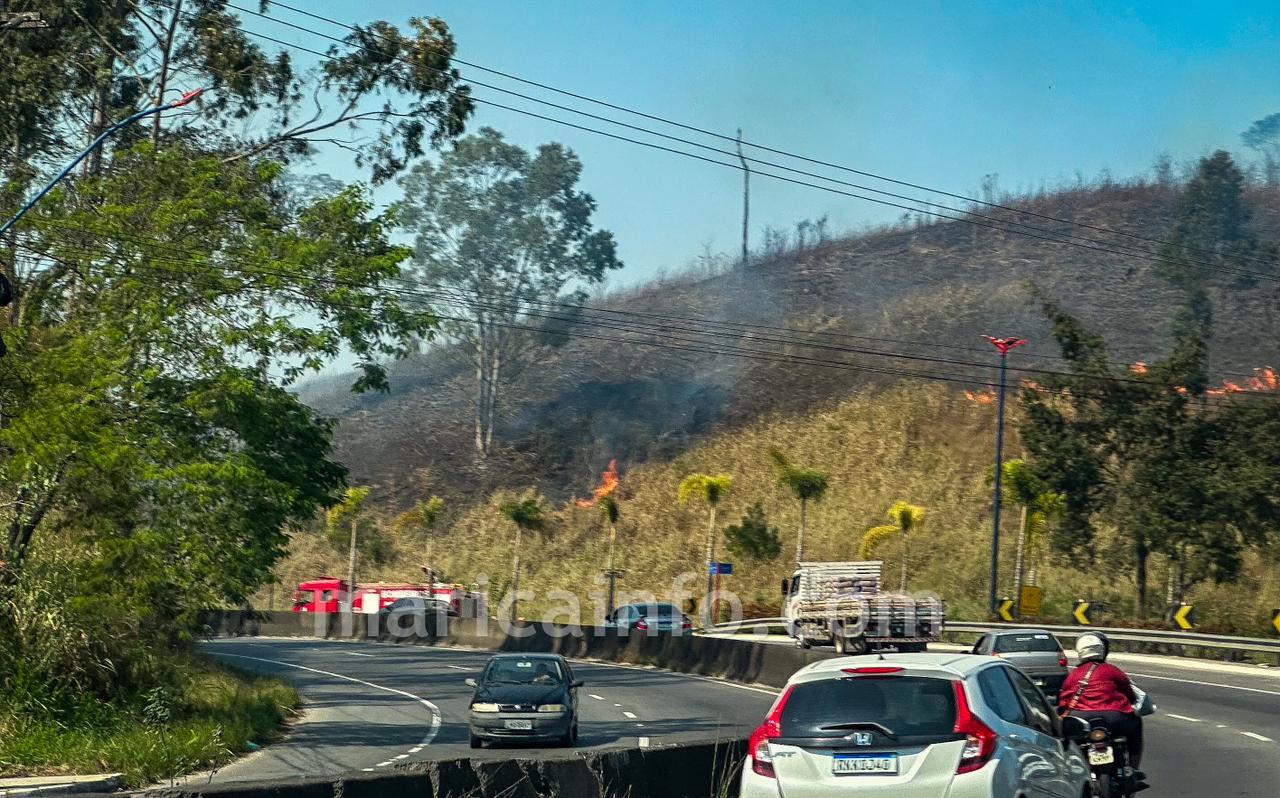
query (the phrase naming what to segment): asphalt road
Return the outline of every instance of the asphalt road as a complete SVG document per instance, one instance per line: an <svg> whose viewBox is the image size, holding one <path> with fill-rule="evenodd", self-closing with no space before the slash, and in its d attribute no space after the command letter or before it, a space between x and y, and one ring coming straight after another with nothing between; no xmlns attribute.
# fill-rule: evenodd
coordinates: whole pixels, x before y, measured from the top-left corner
<svg viewBox="0 0 1280 798"><path fill-rule="evenodd" d="M206 651L242 667L278 674L297 684L307 711L285 739L199 780L226 781L378 770L398 763L467 756L495 758L568 755L563 749L505 748L472 751L467 744L466 714L471 692L463 679L476 675L489 654L466 650L290 639L240 639L209 642ZM1145 766L1154 787L1143 796L1181 798L1275 797L1280 791L1280 673L1257 668L1116 655L1116 661L1155 697L1160 711L1146 719L1148 740ZM586 685L581 691L581 749L661 745L682 740L745 736L758 724L773 699L773 691L652 670L585 662L574 665Z"/></svg>
<svg viewBox="0 0 1280 798"><path fill-rule="evenodd" d="M469 746L467 717L472 691L463 680L477 676L490 654L471 650L301 639L238 639L209 641L203 650L238 667L279 675L295 683L303 697L305 713L285 739L194 781L222 781L310 776L356 771L374 771L400 763L471 756L489 758L572 756L567 749L506 746L473 751ZM580 739L576 750L657 746L683 740L746 737L760 722L774 698L773 691L641 668L582 662L574 664L575 675L586 683L580 690Z"/></svg>

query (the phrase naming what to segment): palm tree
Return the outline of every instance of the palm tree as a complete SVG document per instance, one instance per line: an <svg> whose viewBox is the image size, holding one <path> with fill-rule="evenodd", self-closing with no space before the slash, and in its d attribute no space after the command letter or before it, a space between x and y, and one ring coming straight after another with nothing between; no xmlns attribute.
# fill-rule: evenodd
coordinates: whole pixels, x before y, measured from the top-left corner
<svg viewBox="0 0 1280 798"><path fill-rule="evenodd" d="M1037 532L1044 532L1055 517L1060 516L1064 508L1064 498L1062 494L1046 490L1044 484L1034 473L1030 465L1024 459L1014 459L1004 462L1002 468L1002 481L1005 486L1005 501L1018 507L1020 511L1020 521L1015 558L1015 577L1013 594L1020 605L1022 588L1025 581L1027 554L1030 550Z"/></svg>
<svg viewBox="0 0 1280 798"><path fill-rule="evenodd" d="M869 529L864 535L859 550L859 559L864 560L873 560L875 549L883 540L899 533L899 528L895 525L881 525Z"/></svg>
<svg viewBox="0 0 1280 798"><path fill-rule="evenodd" d="M518 614L521 539L524 531L537 531L545 528L547 521L542 509L540 498L530 490L519 499L505 501L499 506L500 512L512 521L516 529L513 548L511 593L512 598L511 609L511 620L517 620Z"/></svg>
<svg viewBox="0 0 1280 798"><path fill-rule="evenodd" d="M413 508L401 514L394 523L400 530L415 529L420 532L424 546L424 562L421 567L427 576L429 589L433 589L437 576L433 554L434 542L433 531L444 509L445 503L443 499L433 495L429 500L416 502Z"/></svg>
<svg viewBox="0 0 1280 798"><path fill-rule="evenodd" d="M350 520L350 533L348 575L349 607L353 604L356 591L356 570L358 531L358 524L362 511L370 493L370 487L349 487L345 492L341 501L328 510L327 521L330 528L335 530L344 519Z"/></svg>
<svg viewBox="0 0 1280 798"><path fill-rule="evenodd" d="M909 537L911 533L922 525L925 518L926 512L924 508L910 504L904 501L897 501L888 512L888 516L893 524L897 527L902 537L901 577L900 589L903 593L906 589L909 553Z"/></svg>
<svg viewBox="0 0 1280 798"><path fill-rule="evenodd" d="M774 462L779 484L790 490L800 500L800 515L796 551L796 563L803 559L807 503L811 500L819 502L828 489L829 483L826 473L818 469L794 466L782 452L777 449L770 449L770 456Z"/></svg>
<svg viewBox="0 0 1280 798"><path fill-rule="evenodd" d="M617 532L617 523L619 519L620 509L617 500L611 495L606 495L600 499L599 505L601 514L609 528L609 548L607 577L609 581L607 607L607 613L611 615L615 608L616 588L615 551Z"/></svg>
<svg viewBox="0 0 1280 798"><path fill-rule="evenodd" d="M712 475L697 473L688 476L680 484L678 490L678 499L682 504L686 504L695 497L708 505L709 513L706 546L707 588L707 599L704 603L704 614L709 625L713 617L708 606L715 591L714 569L717 522L717 507L722 497L732 488L733 480L731 476L726 474Z"/></svg>

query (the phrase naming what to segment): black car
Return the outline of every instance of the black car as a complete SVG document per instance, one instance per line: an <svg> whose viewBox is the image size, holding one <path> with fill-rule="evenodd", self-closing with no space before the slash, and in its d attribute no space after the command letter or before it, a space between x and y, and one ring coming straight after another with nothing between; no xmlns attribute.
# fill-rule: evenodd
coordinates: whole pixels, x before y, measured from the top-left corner
<svg viewBox="0 0 1280 798"><path fill-rule="evenodd" d="M420 596L412 596L399 599L378 611L379 633L400 637L416 632L420 634L430 634L444 626L445 618L457 616L457 612L447 601Z"/></svg>
<svg viewBox="0 0 1280 798"><path fill-rule="evenodd" d="M673 604L661 602L629 604L619 607L607 616L604 623L606 628L616 628L646 632L656 632L680 634L692 631L692 620Z"/></svg>
<svg viewBox="0 0 1280 798"><path fill-rule="evenodd" d="M467 679L466 683L475 689L470 708L470 746L479 749L484 743L506 740L530 740L547 741L567 746L573 746L578 736L578 703L577 690L583 683L576 679L568 662L562 656L551 654L499 654L490 659L479 679Z"/></svg>

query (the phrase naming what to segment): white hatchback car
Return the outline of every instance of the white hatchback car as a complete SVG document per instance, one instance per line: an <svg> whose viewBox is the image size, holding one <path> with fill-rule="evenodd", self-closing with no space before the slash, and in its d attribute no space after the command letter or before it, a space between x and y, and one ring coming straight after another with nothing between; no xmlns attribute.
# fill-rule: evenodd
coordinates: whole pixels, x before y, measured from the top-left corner
<svg viewBox="0 0 1280 798"><path fill-rule="evenodd" d="M1015 667L992 657L949 654L888 654L836 658L811 664L793 675L759 728L751 736L742 779L740 798L826 798L830 796L894 796L898 798L1089 798L1089 770L1074 745L1063 739L1056 712L1040 690Z"/></svg>

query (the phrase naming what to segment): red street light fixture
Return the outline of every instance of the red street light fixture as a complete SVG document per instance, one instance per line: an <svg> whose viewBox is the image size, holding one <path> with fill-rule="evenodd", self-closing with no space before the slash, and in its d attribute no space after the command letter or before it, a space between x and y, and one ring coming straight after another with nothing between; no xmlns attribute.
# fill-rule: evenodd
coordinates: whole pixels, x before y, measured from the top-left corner
<svg viewBox="0 0 1280 798"><path fill-rule="evenodd" d="M985 339L1000 351L1000 371L998 395L998 411L994 483L993 528L989 598L989 613L996 614L997 602L999 567L999 545L1002 497L1003 448L1006 389L1007 355L1012 349L1026 344L1028 340L1021 338L997 338L984 334Z"/></svg>

